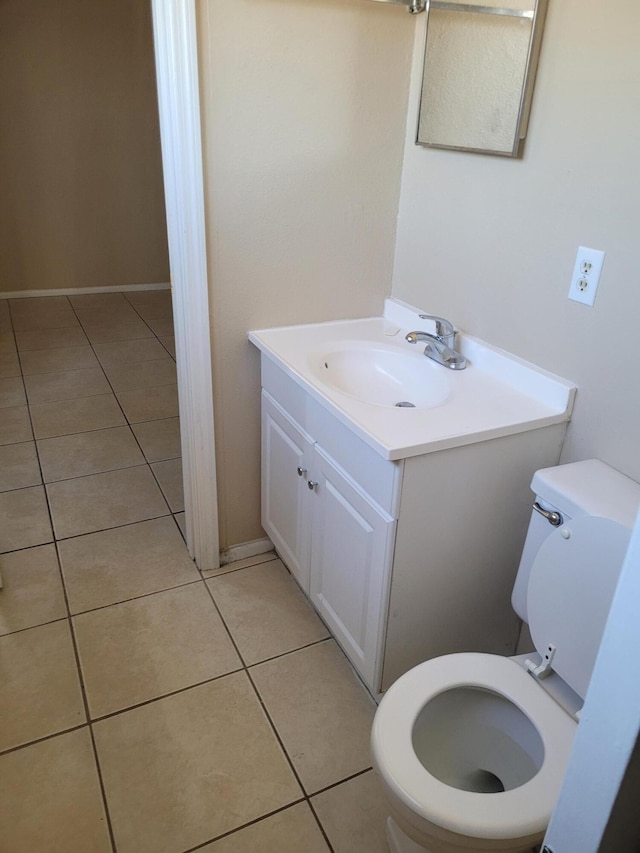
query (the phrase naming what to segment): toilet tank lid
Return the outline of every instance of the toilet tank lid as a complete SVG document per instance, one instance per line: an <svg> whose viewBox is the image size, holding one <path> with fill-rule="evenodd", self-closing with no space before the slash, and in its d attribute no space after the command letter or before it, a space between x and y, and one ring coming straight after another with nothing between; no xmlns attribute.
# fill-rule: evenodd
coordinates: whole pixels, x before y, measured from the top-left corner
<svg viewBox="0 0 640 853"><path fill-rule="evenodd" d="M543 469L534 474L531 484L532 491L544 501L548 502L571 517L586 515L603 517L616 521L630 529L633 527L640 505L640 485L634 481L599 460L592 459Z"/></svg>

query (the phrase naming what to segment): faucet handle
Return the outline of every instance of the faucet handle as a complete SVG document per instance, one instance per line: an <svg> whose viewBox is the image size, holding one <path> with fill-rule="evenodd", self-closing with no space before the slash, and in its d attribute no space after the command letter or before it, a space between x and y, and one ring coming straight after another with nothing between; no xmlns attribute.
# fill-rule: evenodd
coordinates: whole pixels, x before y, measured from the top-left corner
<svg viewBox="0 0 640 853"><path fill-rule="evenodd" d="M435 315L425 314L420 314L418 318L434 321L436 328L436 335L440 337L450 337L455 336L456 332L451 322L444 318Z"/></svg>

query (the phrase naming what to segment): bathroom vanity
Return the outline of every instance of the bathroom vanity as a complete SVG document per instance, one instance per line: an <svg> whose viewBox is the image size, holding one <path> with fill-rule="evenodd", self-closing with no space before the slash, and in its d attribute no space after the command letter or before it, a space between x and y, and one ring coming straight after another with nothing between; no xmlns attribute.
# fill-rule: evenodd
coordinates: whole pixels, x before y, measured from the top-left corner
<svg viewBox="0 0 640 853"><path fill-rule="evenodd" d="M510 605L510 595L530 514L529 482L535 470L557 464L575 389L561 380L462 334L458 343L470 366L459 373L434 364L403 340L407 331L426 327L412 309L388 299L384 317L251 332L250 339L262 352L262 523L282 559L318 611L373 694L380 693L409 668L432 656L468 650L510 654L517 640L518 623Z"/></svg>

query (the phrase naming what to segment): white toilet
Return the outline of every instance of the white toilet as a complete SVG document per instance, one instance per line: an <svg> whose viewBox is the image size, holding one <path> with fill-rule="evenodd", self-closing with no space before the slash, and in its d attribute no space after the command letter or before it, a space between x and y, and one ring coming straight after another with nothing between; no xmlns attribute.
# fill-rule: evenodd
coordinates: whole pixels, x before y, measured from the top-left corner
<svg viewBox="0 0 640 853"><path fill-rule="evenodd" d="M413 668L394 683L383 698L376 713L372 734L373 762L389 806L387 837L392 853L469 853L473 851L528 851L542 839L559 792L579 716L640 499L639 485L595 459L537 471L531 484L536 500L512 596L513 608L529 627L537 653L510 658L480 653L458 653L432 659Z"/></svg>

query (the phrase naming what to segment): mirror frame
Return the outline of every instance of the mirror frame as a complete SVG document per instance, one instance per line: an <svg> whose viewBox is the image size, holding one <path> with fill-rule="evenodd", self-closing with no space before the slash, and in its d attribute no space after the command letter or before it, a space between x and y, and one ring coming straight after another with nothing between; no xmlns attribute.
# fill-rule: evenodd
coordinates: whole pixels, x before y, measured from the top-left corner
<svg viewBox="0 0 640 853"><path fill-rule="evenodd" d="M481 12L490 9L492 14L502 14L493 7L485 7L478 4L469 4L452 0L445 2L438 0L426 0L426 12L424 53L415 144L427 148L451 150L516 158L522 155L523 143L527 133L536 74L548 4L548 0L534 0L534 7L532 11L532 22L526 63L522 83L518 116L516 122L513 145L511 150L497 150L486 148L479 148L461 145L457 146L423 141L419 138L420 128L420 120L423 110L424 78L427 56L430 10Z"/></svg>

